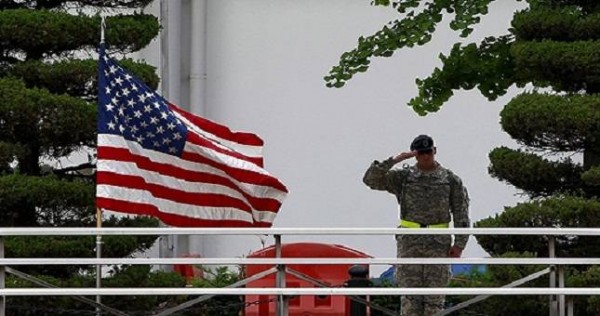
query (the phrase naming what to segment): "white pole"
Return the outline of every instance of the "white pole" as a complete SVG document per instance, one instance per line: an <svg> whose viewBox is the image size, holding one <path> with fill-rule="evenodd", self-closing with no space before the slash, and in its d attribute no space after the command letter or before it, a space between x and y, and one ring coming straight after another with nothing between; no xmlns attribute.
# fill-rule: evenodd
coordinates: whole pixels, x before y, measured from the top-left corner
<svg viewBox="0 0 600 316"><path fill-rule="evenodd" d="M99 260L102 256L102 251L101 247L102 243L102 234L96 234L96 256ZM105 45L105 36L106 20L105 16L101 16L101 26L100 41L101 45ZM96 267L96 288L101 288L102 266L98 264ZM102 229L102 210L99 208L97 208L96 216L97 224L97 229ZM95 299L97 304L101 304L101 295L96 295ZM98 307L96 307L96 314L101 315L102 310Z"/></svg>
<svg viewBox="0 0 600 316"><path fill-rule="evenodd" d="M160 79L161 93L164 98L168 100L170 96L170 65L169 60L170 56L169 51L169 3L173 1L164 0L160 0L160 23L162 27L160 34ZM159 258L173 258L173 243L174 235L162 235L159 239ZM172 271L172 266L168 265L161 265L161 271ZM160 222L159 227L167 227L164 223Z"/></svg>
<svg viewBox="0 0 600 316"><path fill-rule="evenodd" d="M194 0L190 2L191 8L191 15L190 52L189 56L190 70L189 86L190 94L190 111L198 115L206 116L206 69L207 47L206 43L207 39L207 0Z"/></svg>
<svg viewBox="0 0 600 316"><path fill-rule="evenodd" d="M2 264L0 267L0 289L5 289L5 287L6 267ZM1 297L0 295L0 316L5 316L6 298L3 294ZM2 236L0 236L0 258L4 259L4 242L5 238Z"/></svg>
<svg viewBox="0 0 600 316"><path fill-rule="evenodd" d="M102 256L102 235L98 234L96 236L96 256L99 260ZM96 267L96 288L101 288L102 267L99 263ZM96 216L97 220L97 228L100 229L102 228L102 210L98 207ZM96 294L96 303L101 305L101 296ZM101 315L102 310L97 305L96 310L97 315Z"/></svg>

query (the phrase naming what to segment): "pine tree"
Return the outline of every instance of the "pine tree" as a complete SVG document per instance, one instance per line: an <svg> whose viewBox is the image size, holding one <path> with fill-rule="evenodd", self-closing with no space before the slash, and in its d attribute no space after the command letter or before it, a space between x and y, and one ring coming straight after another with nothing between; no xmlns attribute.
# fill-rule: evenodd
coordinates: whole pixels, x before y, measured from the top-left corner
<svg viewBox="0 0 600 316"><path fill-rule="evenodd" d="M120 55L137 51L146 46L158 34L159 26L157 17L140 12L151 0L90 0L78 1L56 0L8 0L0 2L0 224L4 227L96 227L94 160L96 139L97 57L96 50L100 37L100 14L106 15L106 42L109 52ZM15 237L6 239L6 256L46 258L59 257L95 257L95 236L77 237ZM94 308L68 297L8 298L6 315L80 315L94 312ZM102 280L105 286L183 286L186 282L177 275L151 271L149 266L123 266L113 268L113 272ZM95 266L24 266L17 269L60 287L74 286L95 287ZM156 240L157 236L104 236L102 249L103 257L126 257L137 251L147 250ZM159 298L149 296L133 298L103 298L103 303L120 310L149 311L157 308ZM143 217L112 217L103 219L102 227L156 227L159 223L154 219ZM122 64L155 89L158 83L155 67L125 59ZM7 279L7 287L34 286L30 282L14 277ZM62 164L57 162L74 160L81 156L87 157L81 164Z"/></svg>

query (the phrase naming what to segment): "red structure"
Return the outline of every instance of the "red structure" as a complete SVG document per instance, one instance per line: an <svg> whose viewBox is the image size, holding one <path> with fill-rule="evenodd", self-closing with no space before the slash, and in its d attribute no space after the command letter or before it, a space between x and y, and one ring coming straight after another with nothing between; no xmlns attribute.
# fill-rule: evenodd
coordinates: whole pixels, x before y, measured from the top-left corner
<svg viewBox="0 0 600 316"><path fill-rule="evenodd" d="M197 266L186 264L174 264L173 267L174 272L178 273L186 279L187 284L190 284L193 279L203 278L203 272L202 268ZM201 256L197 254L184 254L180 257L187 258L200 258Z"/></svg>
<svg viewBox="0 0 600 316"><path fill-rule="evenodd" d="M288 311L290 316L304 316L308 315L315 316L334 315L338 316L349 315L349 301L343 296L298 296L289 299ZM339 245L318 243L291 243L282 245L282 258L370 258L367 254ZM286 267L333 287L341 287L349 279L348 270L352 265L290 265ZM274 296L260 295L246 295L246 303L258 302L246 306L245 316L270 316L276 313ZM299 278L286 272L286 287L299 287L306 288L318 286L313 283ZM247 288L270 287L276 287L275 274L271 274L258 280L248 283ZM275 246L270 246L249 255L248 258L275 258ZM246 270L247 277L251 276L271 268L271 265L247 265Z"/></svg>

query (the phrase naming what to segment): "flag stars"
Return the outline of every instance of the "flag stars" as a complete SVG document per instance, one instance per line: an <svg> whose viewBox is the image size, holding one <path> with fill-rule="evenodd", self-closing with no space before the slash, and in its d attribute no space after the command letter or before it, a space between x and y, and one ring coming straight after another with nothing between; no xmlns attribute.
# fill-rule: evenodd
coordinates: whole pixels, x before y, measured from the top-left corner
<svg viewBox="0 0 600 316"><path fill-rule="evenodd" d="M102 103L100 110L104 114L99 116L100 127L99 132L117 135L128 141L138 143L144 148L161 152L167 154L178 154L182 149L185 143L187 129L184 123L171 111L170 107L163 98L154 91L146 86L136 78L109 58L103 58L108 61L102 65L105 76L100 76L100 98Z"/></svg>

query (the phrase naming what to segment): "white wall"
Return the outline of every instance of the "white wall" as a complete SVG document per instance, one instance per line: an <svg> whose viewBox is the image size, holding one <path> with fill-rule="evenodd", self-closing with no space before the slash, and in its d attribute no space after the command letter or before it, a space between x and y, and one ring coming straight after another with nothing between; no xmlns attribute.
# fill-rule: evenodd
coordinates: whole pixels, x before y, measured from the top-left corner
<svg viewBox="0 0 600 316"><path fill-rule="evenodd" d="M275 222L276 227L396 227L397 207L393 195L369 190L361 181L363 172L374 159L382 159L406 149L415 135L425 133L432 135L438 146L438 160L461 176L471 195L471 214L474 221L494 214L519 201L515 190L487 175L488 152L500 145L516 146L509 136L500 130L499 112L515 91L493 103L473 92L459 92L437 113L420 118L406 104L416 93L415 78L427 76L440 62L437 57L440 51L447 52L459 36L442 27L428 46L398 52L391 58L373 60L371 70L352 79L343 89L327 89L322 79L344 51L354 48L359 36L372 34L396 16L391 8L370 7L368 0L208 0L207 47L206 116L234 129L256 132L265 140L265 168L278 177L288 186L290 193ZM193 241L191 245L205 256L241 256L262 247L261 237L246 239L240 237L214 238ZM333 236L325 240L321 237L284 238L284 241L317 240L342 244L378 257L395 257L395 242L392 236L368 237ZM471 35L474 42L489 34L505 34L517 4L512 1L497 1L483 21L481 30ZM179 77L169 77L169 86L181 84L181 92L187 94L185 71L190 28L181 27L182 45L173 47L174 56L181 56ZM465 255L478 257L486 255L472 238ZM187 96L169 95L170 100L189 106ZM156 43L147 52L150 61L158 62ZM190 24L185 12L188 1L182 1L183 25ZM382 271L387 267L377 267L374 272Z"/></svg>

